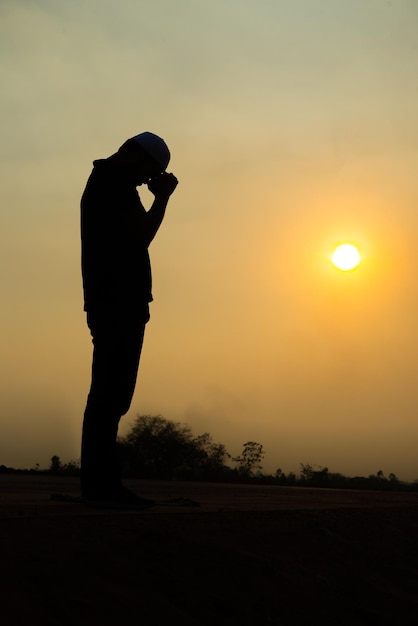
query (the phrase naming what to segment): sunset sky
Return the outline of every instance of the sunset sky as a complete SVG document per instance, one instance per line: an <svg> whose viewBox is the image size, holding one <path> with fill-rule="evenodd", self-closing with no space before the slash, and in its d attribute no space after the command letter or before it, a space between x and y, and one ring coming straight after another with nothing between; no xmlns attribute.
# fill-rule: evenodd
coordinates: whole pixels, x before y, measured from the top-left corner
<svg viewBox="0 0 418 626"><path fill-rule="evenodd" d="M91 343L83 311L80 268L79 202L93 159L109 156L130 136L149 129L165 138L173 154L169 168L180 180L159 234L150 247L154 279L154 295L133 406L120 425L123 435L138 414L160 414L168 419L188 423L196 435L207 431L235 457L248 439L264 444L264 471L298 471L302 462L350 475L368 475L381 470L405 480L418 480L418 3L411 0L91 0L2 0L0 4L1 96L1 281L0 464L17 467L47 467L53 454L65 461L78 458L82 416L90 381ZM352 272L341 272L332 265L329 257L338 242L357 243L363 262ZM149 207L152 196L140 188L141 199Z"/></svg>

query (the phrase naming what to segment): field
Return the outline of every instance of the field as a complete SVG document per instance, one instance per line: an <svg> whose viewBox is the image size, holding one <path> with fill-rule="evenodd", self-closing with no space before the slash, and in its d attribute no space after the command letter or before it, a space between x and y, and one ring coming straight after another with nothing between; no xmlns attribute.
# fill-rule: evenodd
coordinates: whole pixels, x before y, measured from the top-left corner
<svg viewBox="0 0 418 626"><path fill-rule="evenodd" d="M184 497L200 502L200 507L178 506L157 506L142 512L99 510L80 504L51 501L50 493L78 493L77 479L30 475L0 475L1 623L7 626L71 626L119 624L207 626L229 625L322 626L416 626L418 622L418 495L411 493L388 493L357 491L149 481L127 481L141 495L161 499Z"/></svg>

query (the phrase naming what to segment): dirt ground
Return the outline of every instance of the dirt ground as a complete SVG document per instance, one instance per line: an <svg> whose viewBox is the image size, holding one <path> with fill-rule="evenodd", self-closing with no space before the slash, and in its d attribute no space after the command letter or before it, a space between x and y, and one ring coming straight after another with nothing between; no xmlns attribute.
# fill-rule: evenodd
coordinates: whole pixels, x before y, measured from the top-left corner
<svg viewBox="0 0 418 626"><path fill-rule="evenodd" d="M50 500L51 493L78 494L77 480L33 475L0 475L0 621L3 626L82 626L140 624L144 626L162 626L179 623L186 626L268 626L418 626L418 494L194 483L126 481L141 495L162 500L181 497L199 501L201 507L159 506L140 512L92 509L83 505Z"/></svg>

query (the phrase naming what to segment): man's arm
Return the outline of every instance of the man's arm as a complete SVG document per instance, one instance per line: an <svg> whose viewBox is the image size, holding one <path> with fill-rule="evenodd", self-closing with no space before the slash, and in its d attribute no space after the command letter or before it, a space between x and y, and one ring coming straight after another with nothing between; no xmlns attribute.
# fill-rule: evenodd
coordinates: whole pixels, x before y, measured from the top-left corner
<svg viewBox="0 0 418 626"><path fill-rule="evenodd" d="M146 212L132 210L125 214L124 220L130 234L129 241L133 244L148 247L155 236L163 220L170 195L172 194L178 183L176 177L172 174L163 174L157 178L151 180L148 184L148 188L155 197L154 201L150 209Z"/></svg>
<svg viewBox="0 0 418 626"><path fill-rule="evenodd" d="M155 236L163 220L170 195L173 193L178 183L177 178L172 174L165 173L160 176L151 180L148 184L148 188L155 197L154 201L151 207L147 212L145 217L146 233L144 233L147 248Z"/></svg>

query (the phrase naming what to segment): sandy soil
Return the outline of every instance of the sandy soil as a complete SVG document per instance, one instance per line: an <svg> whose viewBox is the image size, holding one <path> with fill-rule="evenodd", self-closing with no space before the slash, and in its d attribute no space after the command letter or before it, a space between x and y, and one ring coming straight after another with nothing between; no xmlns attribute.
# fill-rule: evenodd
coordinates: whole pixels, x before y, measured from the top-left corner
<svg viewBox="0 0 418 626"><path fill-rule="evenodd" d="M77 494L77 480L44 476L0 475L1 624L8 626L72 626L138 623L145 626L182 625L326 626L418 626L418 496L413 494L192 483L127 481L139 494L159 499L182 497L200 501L200 507L159 506L140 512L98 510L81 505L50 501L51 492Z"/></svg>

